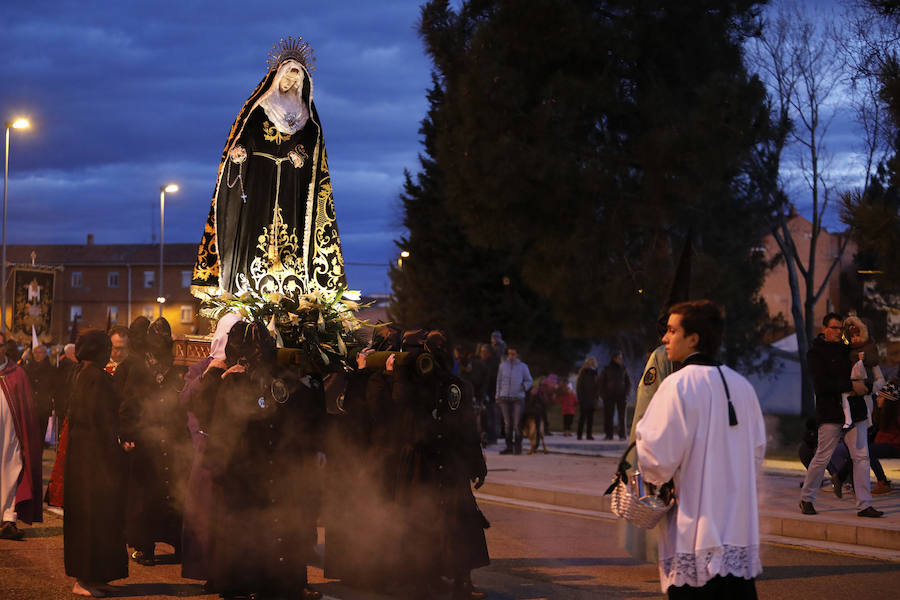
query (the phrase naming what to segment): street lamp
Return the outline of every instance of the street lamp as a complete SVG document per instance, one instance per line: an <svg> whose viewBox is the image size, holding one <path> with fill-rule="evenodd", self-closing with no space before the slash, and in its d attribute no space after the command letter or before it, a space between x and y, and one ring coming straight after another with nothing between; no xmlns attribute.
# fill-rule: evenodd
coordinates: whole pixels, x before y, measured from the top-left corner
<svg viewBox="0 0 900 600"><path fill-rule="evenodd" d="M9 157L10 128L21 129L30 127L30 123L25 119L21 118L11 122L5 122L5 148L3 200L2 235L2 275L2 301L0 301L2 314L2 319L0 319L0 329L5 335L6 329L6 301L7 295L6 282L7 278L6 273L6 251L7 247L6 238L7 206L7 196Z"/></svg>
<svg viewBox="0 0 900 600"><path fill-rule="evenodd" d="M402 268L403 263L403 259L407 258L410 256L410 252L406 250L402 250L404 251L401 251L399 257L397 261L398 268Z"/></svg>
<svg viewBox="0 0 900 600"><path fill-rule="evenodd" d="M164 220L165 198L166 191L170 193L176 192L180 189L175 183L160 187L160 253L159 272L158 295L157 301L159 304L159 317L163 317L163 307L165 302L165 298L163 294L163 259L164 237Z"/></svg>

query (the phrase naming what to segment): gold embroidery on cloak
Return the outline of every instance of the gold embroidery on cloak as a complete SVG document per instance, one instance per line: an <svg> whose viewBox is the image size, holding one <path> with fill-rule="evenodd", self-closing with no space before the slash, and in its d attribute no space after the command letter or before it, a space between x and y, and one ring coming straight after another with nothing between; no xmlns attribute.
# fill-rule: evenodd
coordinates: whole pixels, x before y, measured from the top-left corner
<svg viewBox="0 0 900 600"><path fill-rule="evenodd" d="M284 134L278 130L275 126L266 121L262 124L263 136L266 141L274 141L275 143L280 145L282 142L290 140L292 134Z"/></svg>

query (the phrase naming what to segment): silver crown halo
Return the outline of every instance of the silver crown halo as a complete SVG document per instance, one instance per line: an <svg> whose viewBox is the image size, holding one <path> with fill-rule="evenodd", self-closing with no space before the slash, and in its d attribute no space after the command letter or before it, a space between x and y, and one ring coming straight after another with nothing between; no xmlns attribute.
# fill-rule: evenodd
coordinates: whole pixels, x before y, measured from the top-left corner
<svg viewBox="0 0 900 600"><path fill-rule="evenodd" d="M274 44L272 49L269 53L267 62L270 71L276 69L285 60L290 59L294 59L304 65L309 72L313 71L315 59L313 55L313 51L309 43L302 40L299 35L296 39L291 36L285 39L283 37L278 43Z"/></svg>

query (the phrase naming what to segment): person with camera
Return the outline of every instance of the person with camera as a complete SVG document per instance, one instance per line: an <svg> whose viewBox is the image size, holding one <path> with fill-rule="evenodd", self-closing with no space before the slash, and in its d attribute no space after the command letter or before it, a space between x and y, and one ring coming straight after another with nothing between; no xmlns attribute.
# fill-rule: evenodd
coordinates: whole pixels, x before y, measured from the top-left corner
<svg viewBox="0 0 900 600"><path fill-rule="evenodd" d="M872 507L872 496L869 484L869 470L870 466L867 437L867 413L865 404L862 398L867 392L865 382L851 380L852 366L848 346L842 342L843 318L838 313L828 313L823 320L822 333L814 339L807 354L809 370L816 396L816 417L818 424L818 442L815 454L811 461L803 484L799 506L802 513L808 515L818 514L813 505L824 477L825 470L842 435L849 451L853 465L853 480L856 497L857 515L861 517L878 518L884 514ZM852 393L851 400L860 399L851 405L854 426L846 432L843 428L844 418L841 395L846 393Z"/></svg>

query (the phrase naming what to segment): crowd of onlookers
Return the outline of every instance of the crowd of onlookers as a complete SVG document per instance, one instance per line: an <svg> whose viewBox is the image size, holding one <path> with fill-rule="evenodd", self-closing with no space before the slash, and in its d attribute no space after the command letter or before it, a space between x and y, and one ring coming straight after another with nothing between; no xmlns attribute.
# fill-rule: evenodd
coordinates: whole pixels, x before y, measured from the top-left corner
<svg viewBox="0 0 900 600"><path fill-rule="evenodd" d="M857 316L846 317L832 312L824 316L821 332L811 343L807 356L809 372L815 392L816 418L807 420L805 433L797 451L808 470L801 492L800 509L803 514L811 515L818 514L813 504L826 471L830 476L833 491L838 498L843 496L845 485L852 487L859 516L877 518L884 514L872 506L872 494L888 494L892 488L879 459L900 457L900 422L898 416L898 380L885 378L880 366L878 349L868 330L867 324ZM876 477L876 485L870 489L870 468Z"/></svg>
<svg viewBox="0 0 900 600"><path fill-rule="evenodd" d="M458 346L455 351L457 375L472 384L484 445L493 444L502 439L506 445L500 454L521 454L523 440L531 430L537 439L552 434L548 414L554 405L558 405L562 419L562 435L566 437L574 435L579 439L594 440L593 431L595 412L602 407L604 440L625 440L629 409L627 401L631 392L631 383L622 351L612 350L608 364L601 369L595 356L587 356L576 375L561 377L553 372L533 377L528 366L520 357L516 347L507 345L500 331L493 331L490 342L477 345L473 351Z"/></svg>
<svg viewBox="0 0 900 600"><path fill-rule="evenodd" d="M42 344L31 347L22 348L15 340L6 340L3 350L8 361L20 365L28 376L33 394L33 407L38 418L41 434L45 436L45 444L54 444L59 434L59 420L51 421L51 416L60 417L65 414L67 397L76 363L74 343L47 346Z"/></svg>

